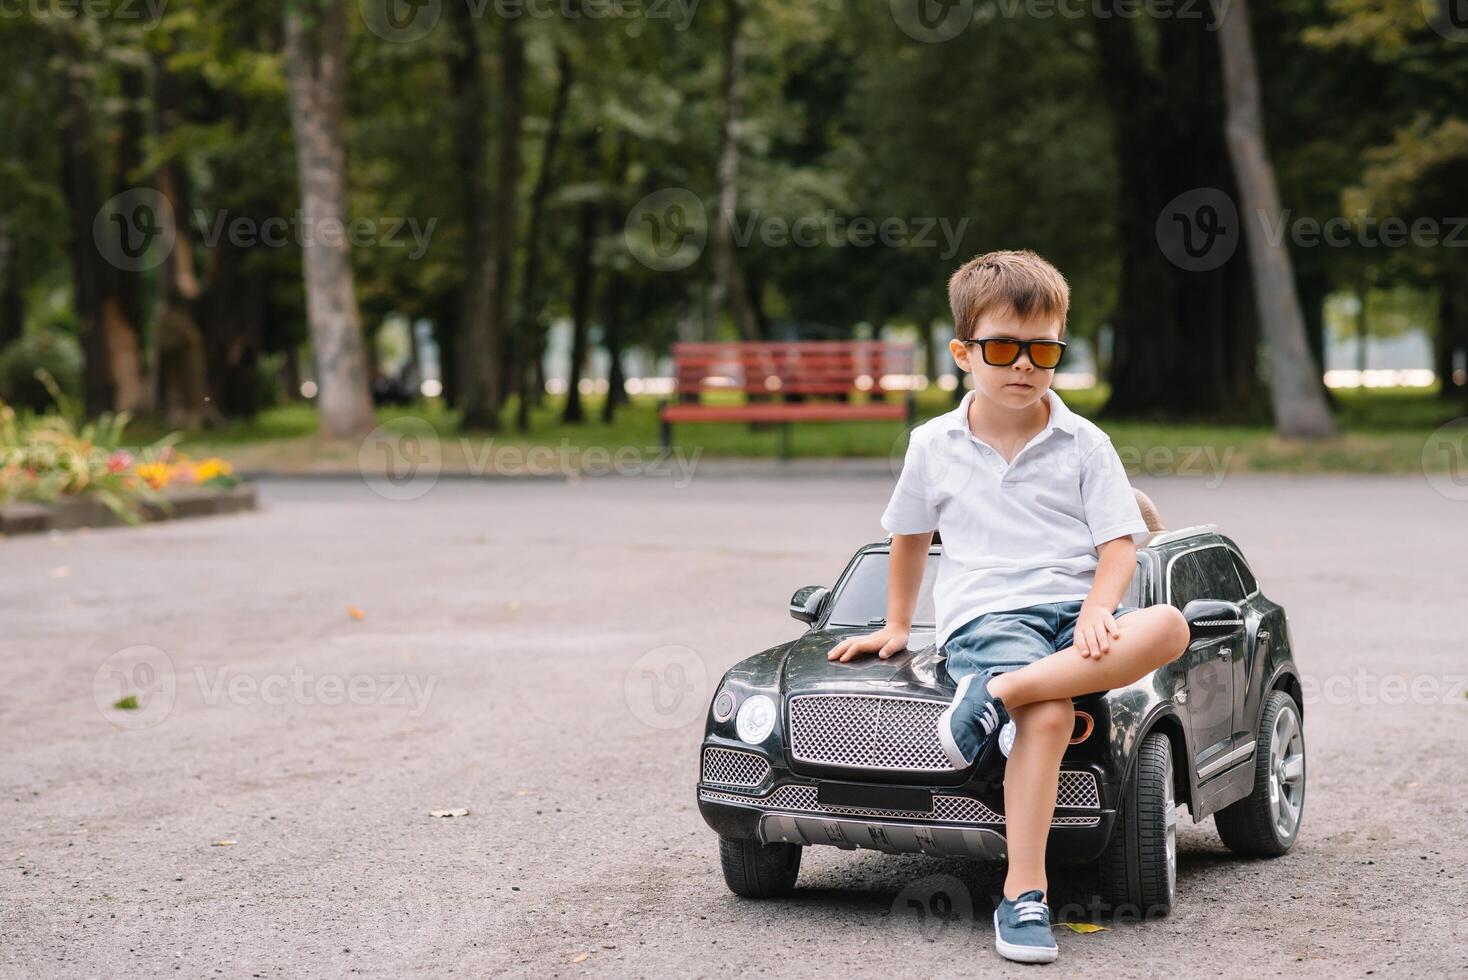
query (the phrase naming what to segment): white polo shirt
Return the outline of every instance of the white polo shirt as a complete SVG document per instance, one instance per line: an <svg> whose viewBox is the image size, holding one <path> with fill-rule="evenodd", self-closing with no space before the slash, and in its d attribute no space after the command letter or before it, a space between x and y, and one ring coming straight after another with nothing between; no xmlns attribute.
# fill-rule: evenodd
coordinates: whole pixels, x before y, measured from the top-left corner
<svg viewBox="0 0 1468 980"><path fill-rule="evenodd" d="M976 392L970 390L957 408L912 430L903 468L880 524L892 535L939 531L942 553L934 587L937 644L941 646L955 630L983 613L1085 598L1090 592L1098 562L1097 545L1128 534L1140 547L1150 536L1119 457L1106 432L1067 408L1053 389L1046 391L1051 413L1045 427L1009 462L969 430L968 411Z"/></svg>

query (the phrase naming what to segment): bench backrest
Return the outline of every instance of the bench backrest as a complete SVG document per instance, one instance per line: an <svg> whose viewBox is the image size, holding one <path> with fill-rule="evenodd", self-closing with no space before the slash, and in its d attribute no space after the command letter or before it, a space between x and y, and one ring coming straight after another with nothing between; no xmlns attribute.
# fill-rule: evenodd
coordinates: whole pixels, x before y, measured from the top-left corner
<svg viewBox="0 0 1468 980"><path fill-rule="evenodd" d="M704 390L738 390L750 395L843 395L864 390L875 397L885 394L881 379L888 375L912 375L915 369L913 345L886 341L800 341L796 342L684 342L673 345L674 372L681 400L694 400Z"/></svg>

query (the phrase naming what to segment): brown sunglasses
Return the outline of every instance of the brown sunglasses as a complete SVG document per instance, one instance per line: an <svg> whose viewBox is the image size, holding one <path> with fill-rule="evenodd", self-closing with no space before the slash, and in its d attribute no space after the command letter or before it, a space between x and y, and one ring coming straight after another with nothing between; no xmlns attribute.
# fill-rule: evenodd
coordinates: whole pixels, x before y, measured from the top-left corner
<svg viewBox="0 0 1468 980"><path fill-rule="evenodd" d="M997 337L993 338L971 339L962 342L966 345L979 345L984 362L989 365L1002 367L1012 365L1023 351L1027 353L1033 365L1037 368L1046 370L1055 368L1061 361L1066 346L1066 342L1047 340L1022 340L1011 338Z"/></svg>

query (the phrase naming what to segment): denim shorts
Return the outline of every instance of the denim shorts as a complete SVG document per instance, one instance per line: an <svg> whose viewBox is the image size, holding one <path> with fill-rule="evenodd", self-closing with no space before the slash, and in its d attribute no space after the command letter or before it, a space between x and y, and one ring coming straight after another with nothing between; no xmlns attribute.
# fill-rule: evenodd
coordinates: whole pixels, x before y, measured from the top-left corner
<svg viewBox="0 0 1468 980"><path fill-rule="evenodd" d="M966 675L984 673L995 674L1022 667L1066 648L1072 644L1076 622L1083 600L1038 604L1018 609L985 613L959 627L944 643L943 652L946 656L946 670L955 683ZM1119 605L1112 613L1114 619L1135 611L1138 607Z"/></svg>

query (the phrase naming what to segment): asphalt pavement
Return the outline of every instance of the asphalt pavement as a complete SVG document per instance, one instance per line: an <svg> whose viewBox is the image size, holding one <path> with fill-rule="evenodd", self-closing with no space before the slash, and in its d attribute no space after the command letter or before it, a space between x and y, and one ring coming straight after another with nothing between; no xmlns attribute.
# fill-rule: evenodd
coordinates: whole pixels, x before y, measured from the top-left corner
<svg viewBox="0 0 1468 980"><path fill-rule="evenodd" d="M1002 880L995 868L968 862L810 849L793 899L741 901L727 891L694 798L701 721L712 687L731 663L799 633L785 606L797 586L830 583L857 545L883 537L877 521L893 481L879 470L785 478L725 471L531 482L442 482L412 494L350 481L265 482L259 513L0 541L0 656L10 671L0 701L0 977L554 976L659 977L1019 975L993 953L990 914ZM1285 858L1237 859L1220 845L1211 821L1181 820L1178 906L1169 918L1083 934L1059 927L1060 970L1107 976L1468 974L1468 585L1468 495L1412 477L1138 478L1172 527L1214 521L1243 547L1268 595L1285 605L1303 673L1309 781L1301 838ZM1056 872L1051 904L1071 918L1086 919L1087 883Z"/></svg>

